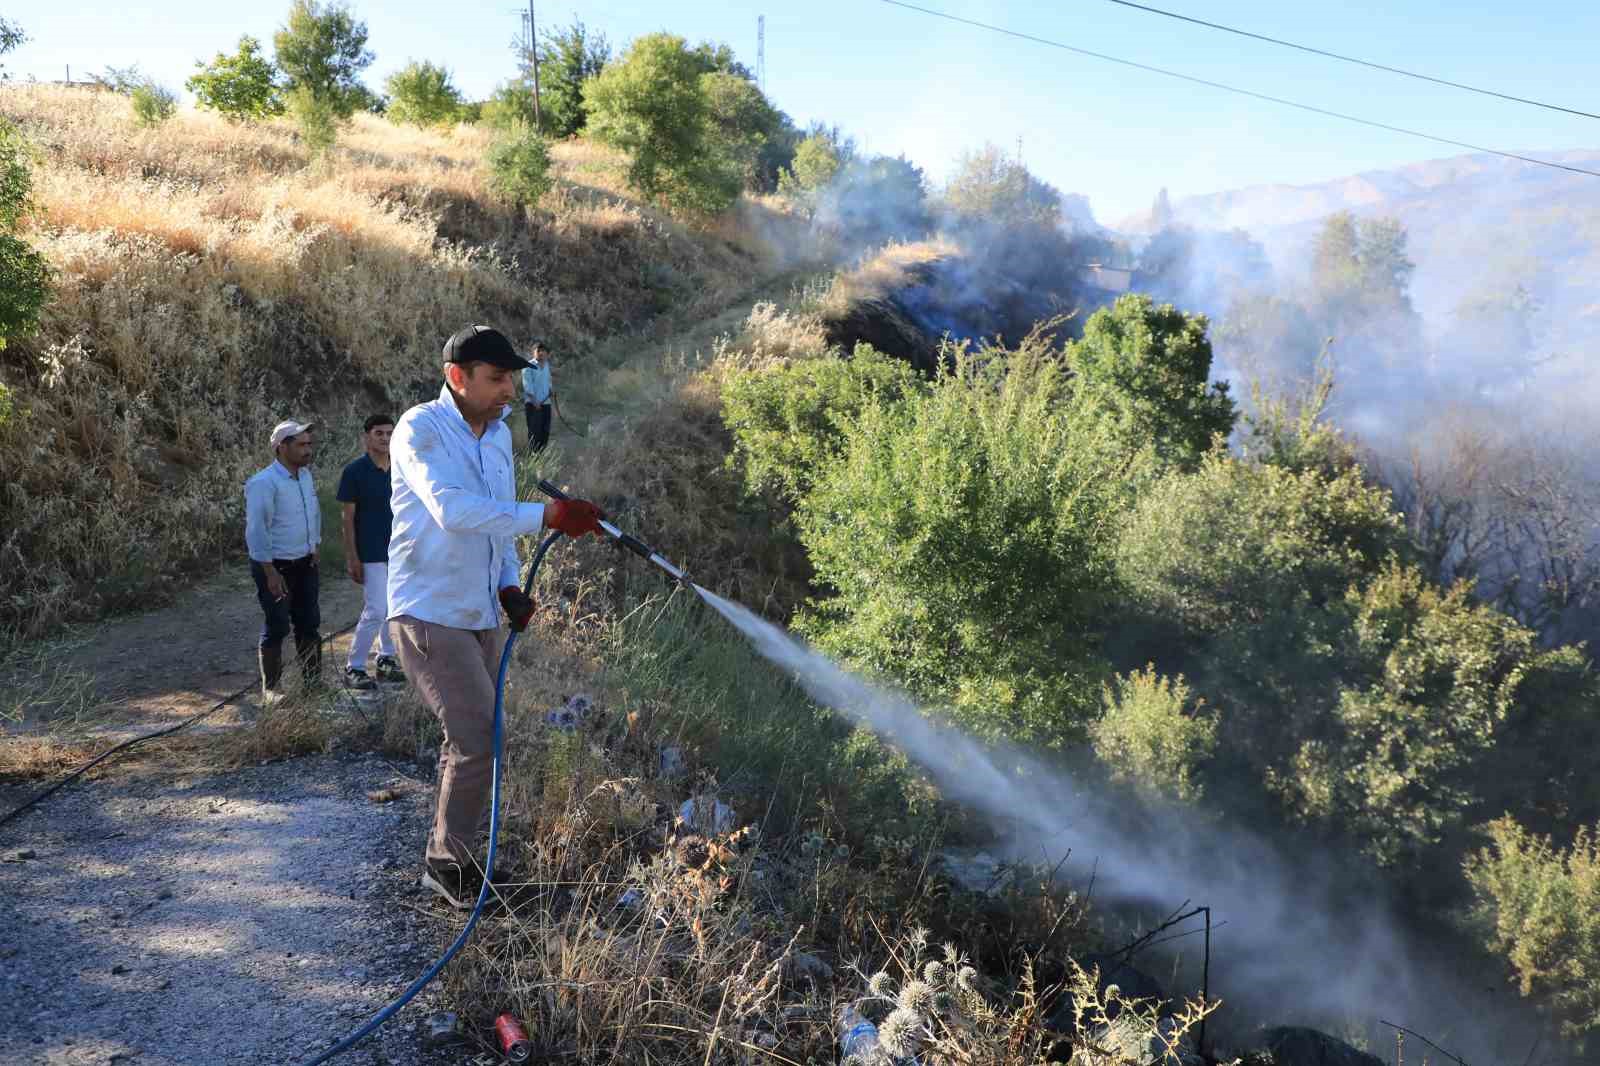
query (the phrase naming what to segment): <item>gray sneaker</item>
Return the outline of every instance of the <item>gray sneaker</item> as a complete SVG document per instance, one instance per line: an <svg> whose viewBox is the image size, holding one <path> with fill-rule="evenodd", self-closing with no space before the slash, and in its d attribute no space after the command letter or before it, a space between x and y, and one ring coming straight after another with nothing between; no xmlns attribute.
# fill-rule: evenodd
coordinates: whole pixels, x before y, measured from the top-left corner
<svg viewBox="0 0 1600 1066"><path fill-rule="evenodd" d="M346 688L359 691L368 691L376 689L376 684L365 670L355 667L347 667L344 673L344 683Z"/></svg>
<svg viewBox="0 0 1600 1066"><path fill-rule="evenodd" d="M407 680L397 659L393 656L380 655L375 658L374 666L378 682L388 684L405 684Z"/></svg>
<svg viewBox="0 0 1600 1066"><path fill-rule="evenodd" d="M475 904L482 885L482 878L476 869L466 870L454 862L435 864L426 862L420 880L420 886L439 896L451 907L458 910L470 910Z"/></svg>

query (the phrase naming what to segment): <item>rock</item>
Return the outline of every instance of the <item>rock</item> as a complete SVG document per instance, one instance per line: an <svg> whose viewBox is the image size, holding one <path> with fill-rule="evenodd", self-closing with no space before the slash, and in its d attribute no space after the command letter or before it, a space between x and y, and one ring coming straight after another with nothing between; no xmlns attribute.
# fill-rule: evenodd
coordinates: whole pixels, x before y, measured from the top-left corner
<svg viewBox="0 0 1600 1066"><path fill-rule="evenodd" d="M721 835L732 831L736 824L736 815L732 808L710 796L695 796L684 801L678 812L683 821L702 834L709 836Z"/></svg>
<svg viewBox="0 0 1600 1066"><path fill-rule="evenodd" d="M7 857L7 861L19 862L38 858L35 849L21 849L16 851Z"/></svg>
<svg viewBox="0 0 1600 1066"><path fill-rule="evenodd" d="M129 969L124 965L120 964L116 964L111 967L110 973L114 975L119 975L127 973Z"/></svg>
<svg viewBox="0 0 1600 1066"><path fill-rule="evenodd" d="M939 860L949 878L960 887L971 892L988 895L998 895L1012 885L1015 879L1014 871L992 855L982 850L971 850L948 849L940 853Z"/></svg>
<svg viewBox="0 0 1600 1066"><path fill-rule="evenodd" d="M798 952L788 958L788 969L794 978L810 977L818 981L826 981L833 977L833 968L822 959L812 954L802 952Z"/></svg>
<svg viewBox="0 0 1600 1066"><path fill-rule="evenodd" d="M1382 1060L1332 1036L1307 1027L1285 1026L1267 1029L1263 1035L1265 1048L1271 1055L1275 1066L1385 1066Z"/></svg>

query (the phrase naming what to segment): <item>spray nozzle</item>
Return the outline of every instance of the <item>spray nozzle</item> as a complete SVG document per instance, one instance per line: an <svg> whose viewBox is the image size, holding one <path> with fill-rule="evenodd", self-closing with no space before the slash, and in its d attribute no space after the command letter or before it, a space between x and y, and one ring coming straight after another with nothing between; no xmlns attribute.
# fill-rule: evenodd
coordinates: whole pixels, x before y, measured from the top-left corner
<svg viewBox="0 0 1600 1066"><path fill-rule="evenodd" d="M678 583L689 585L686 573L639 539L623 531L602 516L598 524L601 530L621 547L628 550L656 566ZM571 498L548 480L541 479L536 486L549 497L559 500L567 500Z"/></svg>

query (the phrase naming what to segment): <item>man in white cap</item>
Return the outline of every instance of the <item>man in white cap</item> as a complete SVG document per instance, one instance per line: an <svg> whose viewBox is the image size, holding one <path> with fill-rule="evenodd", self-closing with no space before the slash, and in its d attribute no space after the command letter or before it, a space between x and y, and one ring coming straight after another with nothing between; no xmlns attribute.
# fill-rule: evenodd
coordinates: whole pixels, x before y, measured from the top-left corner
<svg viewBox="0 0 1600 1066"><path fill-rule="evenodd" d="M406 410L395 428L390 447L392 531L388 549L388 616L404 673L439 720L443 731L435 818L425 851L422 884L455 907L469 907L481 881L473 855L492 785L492 724L498 662L505 636L500 617L503 608L513 629L523 630L533 613L533 601L523 593L516 538L554 529L574 537L598 531L599 510L588 501L519 502L516 498L511 432L504 421L516 391L516 373L530 365L501 333L487 326L468 326L452 336L443 349L444 386L437 399Z"/></svg>
<svg viewBox="0 0 1600 1066"><path fill-rule="evenodd" d="M296 655L308 685L320 681L320 623L318 558L321 535L320 510L311 471L313 424L290 420L275 425L269 439L276 459L245 482L247 551L265 621L259 643L258 656L264 699L271 700L281 693L282 642L293 628Z"/></svg>

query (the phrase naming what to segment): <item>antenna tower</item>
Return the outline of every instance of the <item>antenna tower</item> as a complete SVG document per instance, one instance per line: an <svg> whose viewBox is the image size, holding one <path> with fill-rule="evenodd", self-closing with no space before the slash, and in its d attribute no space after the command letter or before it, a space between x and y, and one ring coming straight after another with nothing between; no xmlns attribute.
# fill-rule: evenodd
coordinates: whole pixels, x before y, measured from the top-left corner
<svg viewBox="0 0 1600 1066"><path fill-rule="evenodd" d="M764 94L766 86L765 37L765 15L759 15L758 21L757 83Z"/></svg>

